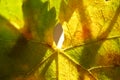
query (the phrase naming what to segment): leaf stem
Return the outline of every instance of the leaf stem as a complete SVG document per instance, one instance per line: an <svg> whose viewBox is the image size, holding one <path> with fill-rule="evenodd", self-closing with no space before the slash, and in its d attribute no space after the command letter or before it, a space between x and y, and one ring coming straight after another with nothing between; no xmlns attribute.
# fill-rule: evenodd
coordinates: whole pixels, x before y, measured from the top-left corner
<svg viewBox="0 0 120 80"><path fill-rule="evenodd" d="M120 36L115 36L117 37L107 38L101 39L92 41L87 43L84 43L72 46L64 49L63 51L67 51L75 48L87 45L99 42L109 40L120 38Z"/></svg>

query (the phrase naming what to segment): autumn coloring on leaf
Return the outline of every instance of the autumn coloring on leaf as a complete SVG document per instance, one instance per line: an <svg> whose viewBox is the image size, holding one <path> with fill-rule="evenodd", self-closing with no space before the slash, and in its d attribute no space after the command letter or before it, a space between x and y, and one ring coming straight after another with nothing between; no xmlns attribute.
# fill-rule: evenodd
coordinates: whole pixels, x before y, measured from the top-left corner
<svg viewBox="0 0 120 80"><path fill-rule="evenodd" d="M120 22L120 0L0 0L0 80L120 80Z"/></svg>

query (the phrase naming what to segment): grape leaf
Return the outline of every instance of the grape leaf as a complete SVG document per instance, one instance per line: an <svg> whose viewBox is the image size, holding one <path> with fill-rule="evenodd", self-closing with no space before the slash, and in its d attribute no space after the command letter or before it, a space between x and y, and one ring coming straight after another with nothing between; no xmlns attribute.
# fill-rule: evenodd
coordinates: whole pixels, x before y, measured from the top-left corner
<svg viewBox="0 0 120 80"><path fill-rule="evenodd" d="M109 0L110 1L102 0L60 0L56 1L50 0L20 0L17 2L14 0L3 0L5 1L0 0L0 58L0 79L5 80L102 80L115 80L113 79L119 80L120 60L120 49L119 45L120 41L120 23L119 25L120 19L120 0L113 0L115 1ZM60 26L58 25L62 25L64 36L64 42L60 50L55 44L55 42L58 42L58 39L54 39L53 36L55 27Z"/></svg>
<svg viewBox="0 0 120 80"><path fill-rule="evenodd" d="M51 37L52 32L52 28L49 27L54 27L55 21L56 23L55 17L55 13L54 8L53 8L48 11L48 2L43 3L39 1L28 0L30 1L25 1L21 7L22 7L23 14L24 18L24 27L19 29L17 29L15 25L10 22L8 17L12 18L12 16L2 16L2 14L1 13L0 20L1 27L0 30L0 59L1 57L0 63L1 61L0 70L0 79L5 80L9 80L20 76L24 76L28 74L32 69L33 68L46 57L50 55L52 50L53 49L49 49L52 45L52 35ZM11 3L11 7L14 3L12 2L8 4L10 5ZM44 37L42 36L47 36L48 34L48 37ZM14 21L14 16L13 18L13 23ZM30 8L32 7L33 9ZM51 22L48 21L50 20Z"/></svg>

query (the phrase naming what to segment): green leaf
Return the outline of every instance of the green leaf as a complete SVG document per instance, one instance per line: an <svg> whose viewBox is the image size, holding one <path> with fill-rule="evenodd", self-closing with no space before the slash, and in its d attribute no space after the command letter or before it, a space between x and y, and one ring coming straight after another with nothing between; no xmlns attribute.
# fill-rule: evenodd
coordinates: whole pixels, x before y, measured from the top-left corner
<svg viewBox="0 0 120 80"><path fill-rule="evenodd" d="M112 67L101 67L95 68L92 70L91 71L99 80L103 79L101 80L119 80L120 78L119 76L120 72L120 67L116 66L117 67L110 66Z"/></svg>
<svg viewBox="0 0 120 80"><path fill-rule="evenodd" d="M5 15L1 12L1 16L2 15L4 15L4 17L3 16L0 17L0 22L1 26L0 31L0 51L1 49L0 56L0 63L1 61L0 70L0 79L5 80L12 80L17 78L26 76L28 73L32 71L34 67L39 64L39 62L43 61L44 59L45 58L51 54L52 49L50 49L52 46L53 39L52 38L52 31L54 26L56 22L55 17L55 12L54 8L48 10L48 2L43 3L39 1L36 1L31 0L23 2L22 9L24 19L24 26L22 29L21 27L17 28L16 27L13 23L18 23L14 22L14 16L12 22L7 19L6 19L3 17L10 18L12 18L12 16L8 15L7 16ZM13 4L13 2L12 2L8 4L12 6ZM13 13L17 15L21 15L17 13ZM42 37L44 36L50 36L48 37ZM12 8L11 6L10 9ZM49 22L50 21L52 22Z"/></svg>
<svg viewBox="0 0 120 80"><path fill-rule="evenodd" d="M119 75L120 69L120 24L119 25L120 19L120 0L96 0L60 0L56 1L50 0L18 0L20 1L12 0L0 0L0 64L1 62L0 69L0 79L3 80L114 80L118 80L120 79ZM58 35L54 40L53 36L55 35L54 31L60 29L54 29L61 25L63 29L64 37L64 42L61 49L54 44L60 41ZM60 33L59 31L55 31L56 32Z"/></svg>

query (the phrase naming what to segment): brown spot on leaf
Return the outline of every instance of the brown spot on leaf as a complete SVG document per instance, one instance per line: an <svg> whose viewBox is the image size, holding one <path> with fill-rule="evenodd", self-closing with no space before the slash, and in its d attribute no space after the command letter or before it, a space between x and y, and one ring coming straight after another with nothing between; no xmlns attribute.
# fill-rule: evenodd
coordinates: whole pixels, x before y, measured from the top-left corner
<svg viewBox="0 0 120 80"><path fill-rule="evenodd" d="M91 31L87 26L87 24L84 24L83 29L82 27L83 32L82 36L84 39L85 40L89 39L90 37L91 39Z"/></svg>
<svg viewBox="0 0 120 80"><path fill-rule="evenodd" d="M27 40L28 38L28 40L33 38L32 31L31 33L30 29L26 28L23 28L20 30L23 35Z"/></svg>
<svg viewBox="0 0 120 80"><path fill-rule="evenodd" d="M112 65L120 65L120 54L118 52L114 52L112 50L110 54L110 52L105 54L106 55L102 55L97 58L99 58L98 63L100 65L105 65L103 66Z"/></svg>

